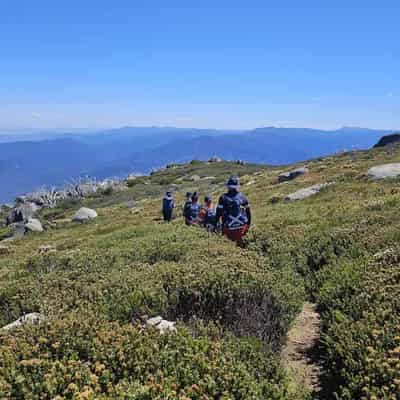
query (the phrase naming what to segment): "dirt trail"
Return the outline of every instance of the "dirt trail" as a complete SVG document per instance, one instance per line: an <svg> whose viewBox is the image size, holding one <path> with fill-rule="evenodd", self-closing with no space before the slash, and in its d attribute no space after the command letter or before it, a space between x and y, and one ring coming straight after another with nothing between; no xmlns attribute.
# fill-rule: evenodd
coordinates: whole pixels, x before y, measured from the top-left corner
<svg viewBox="0 0 400 400"><path fill-rule="evenodd" d="M311 303L305 303L300 313L297 317L292 327L288 333L287 342L282 351L282 358L285 365L292 373L294 379L298 387L303 388L313 393L313 399L318 399L318 394L321 390L320 380L321 376L321 366L312 358L312 352L320 336L320 317L316 310L316 305Z"/></svg>

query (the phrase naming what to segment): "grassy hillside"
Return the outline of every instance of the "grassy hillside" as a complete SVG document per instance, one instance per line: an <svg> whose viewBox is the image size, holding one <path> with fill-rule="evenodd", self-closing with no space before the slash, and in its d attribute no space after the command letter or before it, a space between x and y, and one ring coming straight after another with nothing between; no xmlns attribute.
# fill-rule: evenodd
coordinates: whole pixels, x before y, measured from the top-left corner
<svg viewBox="0 0 400 400"><path fill-rule="evenodd" d="M98 209L99 217L88 224L78 225L69 221L78 204L63 204L57 209L45 210L40 217L47 228L46 233L33 235L7 245L0 254L0 327L26 313L36 311L46 316L46 322L0 335L0 398L25 399L307 399L310 395L280 361L280 351L287 332L306 300L316 301L322 318L322 334L318 351L324 362L325 398L332 398L335 391L340 399L397 399L400 394L399 240L400 200L399 180L371 181L365 175L370 166L400 160L400 149L392 148L344 154L306 162L310 173L293 181L277 184L277 174L294 166L279 169L252 165L241 166L229 163L195 163L161 171L133 182L128 190L86 200L84 205ZM232 172L242 175L242 191L247 194L254 210L254 225L247 239L247 249L239 249L222 237L184 226L180 217L168 226L160 221L160 196L166 188L174 188L179 202L187 190L199 189L201 193L221 194L223 181ZM178 322L178 332L164 335L142 325L146 317L157 315ZM298 189L322 182L333 182L312 198L294 202L283 201L286 195ZM49 244L53 249L44 253L39 248ZM192 175L200 176L200 181L189 180Z"/></svg>

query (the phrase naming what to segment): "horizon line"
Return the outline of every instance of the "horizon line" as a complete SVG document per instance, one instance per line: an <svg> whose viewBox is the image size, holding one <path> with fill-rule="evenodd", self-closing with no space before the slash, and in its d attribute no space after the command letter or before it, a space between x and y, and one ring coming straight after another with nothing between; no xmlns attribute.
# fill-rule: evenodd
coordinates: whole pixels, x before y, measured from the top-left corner
<svg viewBox="0 0 400 400"><path fill-rule="evenodd" d="M193 127L193 126L182 127L166 125L119 125L121 126L99 127L95 128L85 127L73 127L65 128L61 127L35 128L24 127L16 128L4 128L0 127L0 135L15 134L15 135L22 134L26 131L25 134L46 133L56 133L60 134L67 133L80 133L78 132L68 132L71 131L80 131L81 133L85 133L85 131L93 133L100 133L104 131L112 130L116 131L126 129L170 129L181 130L190 129L202 131L206 130L239 132L254 131L260 129L299 129L332 132L330 131L352 130L366 130L392 132L400 132L400 129L375 128L355 126L347 126L345 125L333 128L326 128L308 127L300 126L296 127L292 126L266 125L250 128L245 128L241 129L235 128Z"/></svg>

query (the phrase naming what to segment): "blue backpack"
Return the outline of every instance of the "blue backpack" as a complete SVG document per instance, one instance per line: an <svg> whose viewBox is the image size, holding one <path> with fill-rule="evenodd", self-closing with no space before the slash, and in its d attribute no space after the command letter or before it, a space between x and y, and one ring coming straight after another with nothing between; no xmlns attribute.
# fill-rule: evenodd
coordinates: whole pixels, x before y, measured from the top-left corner
<svg viewBox="0 0 400 400"><path fill-rule="evenodd" d="M217 222L216 218L216 214L215 209L208 209L206 218L205 223L205 225L208 225L215 226Z"/></svg>
<svg viewBox="0 0 400 400"><path fill-rule="evenodd" d="M248 223L248 219L244 210L243 206L243 202L241 193L237 193L233 197L226 195L223 196L224 214L224 225L230 230L236 230L241 228Z"/></svg>
<svg viewBox="0 0 400 400"><path fill-rule="evenodd" d="M168 211L172 210L174 207L174 201L172 197L164 197L163 202L163 210Z"/></svg>
<svg viewBox="0 0 400 400"><path fill-rule="evenodd" d="M187 214L185 215L188 221L193 224L194 223L197 221L199 213L201 208L200 204L196 203L192 203L190 206L187 211Z"/></svg>

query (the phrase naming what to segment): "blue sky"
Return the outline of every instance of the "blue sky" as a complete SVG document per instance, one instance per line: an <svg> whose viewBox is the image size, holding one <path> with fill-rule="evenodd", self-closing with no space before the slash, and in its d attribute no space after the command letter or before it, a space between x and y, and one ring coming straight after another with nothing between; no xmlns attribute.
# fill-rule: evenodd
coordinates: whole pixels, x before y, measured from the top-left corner
<svg viewBox="0 0 400 400"><path fill-rule="evenodd" d="M244 128L272 125L331 128L346 125L380 128L400 128L400 1L341 0L333 1L224 1L204 1L68 0L0 0L0 128L105 127L128 125L167 125L199 127Z"/></svg>

